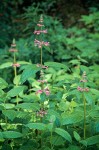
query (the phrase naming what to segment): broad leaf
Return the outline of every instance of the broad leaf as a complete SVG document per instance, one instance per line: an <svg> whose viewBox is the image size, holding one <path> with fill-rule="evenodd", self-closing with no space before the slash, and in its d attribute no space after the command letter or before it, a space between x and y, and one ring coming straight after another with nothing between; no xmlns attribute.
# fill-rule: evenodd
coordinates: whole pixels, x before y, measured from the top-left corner
<svg viewBox="0 0 99 150"><path fill-rule="evenodd" d="M18 86L16 87L15 87L8 92L8 96L11 97L16 97L14 96L20 95L18 94L24 90L24 86Z"/></svg>
<svg viewBox="0 0 99 150"><path fill-rule="evenodd" d="M17 138L24 136L19 132L13 131L3 131L5 132L0 132L1 139L2 137L7 139L12 138L10 139Z"/></svg>
<svg viewBox="0 0 99 150"><path fill-rule="evenodd" d="M72 141L71 135L66 131L65 130L60 128L56 128L55 131L55 132L64 138L71 143Z"/></svg>
<svg viewBox="0 0 99 150"><path fill-rule="evenodd" d="M45 124L41 123L30 123L25 126L30 127L28 128L32 129L45 130L46 126Z"/></svg>
<svg viewBox="0 0 99 150"><path fill-rule="evenodd" d="M96 136L93 136L79 142L86 146L90 145L99 144L99 135L94 135Z"/></svg>
<svg viewBox="0 0 99 150"><path fill-rule="evenodd" d="M41 69L42 68L40 68L35 65L28 65L23 72L21 76L21 80L20 78L21 83L23 83L31 77L34 77L36 73L37 72Z"/></svg>
<svg viewBox="0 0 99 150"><path fill-rule="evenodd" d="M30 110L35 110L36 111L40 109L39 104L33 103L21 103L23 104L19 104L15 107L18 108Z"/></svg>
<svg viewBox="0 0 99 150"><path fill-rule="evenodd" d="M3 89L7 87L8 85L6 81L4 79L0 78L0 89Z"/></svg>

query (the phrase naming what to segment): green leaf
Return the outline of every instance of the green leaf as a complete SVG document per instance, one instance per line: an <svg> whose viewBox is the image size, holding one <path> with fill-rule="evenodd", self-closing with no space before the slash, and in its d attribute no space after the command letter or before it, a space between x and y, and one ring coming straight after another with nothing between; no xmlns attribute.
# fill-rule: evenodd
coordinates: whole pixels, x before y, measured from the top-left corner
<svg viewBox="0 0 99 150"><path fill-rule="evenodd" d="M55 62L48 62L44 63L45 65L51 67L60 69L61 68L67 70L68 70L68 67L65 65L61 63Z"/></svg>
<svg viewBox="0 0 99 150"><path fill-rule="evenodd" d="M16 85L20 85L20 77L22 76L18 75L14 78L13 83Z"/></svg>
<svg viewBox="0 0 99 150"><path fill-rule="evenodd" d="M55 132L64 138L71 143L72 143L72 139L70 134L66 131L65 130L60 128L56 128L55 131Z"/></svg>
<svg viewBox="0 0 99 150"><path fill-rule="evenodd" d="M99 135L94 135L96 136L93 136L79 142L81 143L87 147L89 145L99 144Z"/></svg>
<svg viewBox="0 0 99 150"><path fill-rule="evenodd" d="M30 127L28 128L32 129L45 130L46 129L46 125L42 123L30 123L25 126Z"/></svg>
<svg viewBox="0 0 99 150"><path fill-rule="evenodd" d="M4 104L5 103L1 104L0 105L1 106L2 106L6 109L11 109L15 107L15 105L13 104L8 103Z"/></svg>
<svg viewBox="0 0 99 150"><path fill-rule="evenodd" d="M3 110L2 113L12 121L13 121L17 114L17 112L13 110Z"/></svg>
<svg viewBox="0 0 99 150"><path fill-rule="evenodd" d="M88 104L92 104L93 102L93 100L91 94L87 92L84 92L84 95L86 100Z"/></svg>
<svg viewBox="0 0 99 150"><path fill-rule="evenodd" d="M6 68L11 67L13 63L11 62L6 62L8 63L4 63L0 65L0 69L2 69Z"/></svg>
<svg viewBox="0 0 99 150"><path fill-rule="evenodd" d="M81 138L79 134L75 131L73 133L76 140L79 141L81 140Z"/></svg>
<svg viewBox="0 0 99 150"><path fill-rule="evenodd" d="M77 123L81 121L82 119L83 121L83 115L79 113L75 113L77 114L71 114L62 119L62 125L65 125Z"/></svg>
<svg viewBox="0 0 99 150"><path fill-rule="evenodd" d="M3 131L5 132L0 132L0 137L3 138L7 138L8 139L9 138L13 139L14 138L18 138L23 136L20 132L12 131Z"/></svg>
<svg viewBox="0 0 99 150"><path fill-rule="evenodd" d="M15 87L8 92L8 96L10 97L14 97L18 95L20 95L18 94L24 90L24 86L17 86L19 87Z"/></svg>
<svg viewBox="0 0 99 150"><path fill-rule="evenodd" d="M76 145L71 145L65 150L81 150L81 147L75 146Z"/></svg>
<svg viewBox="0 0 99 150"><path fill-rule="evenodd" d="M57 146L62 145L63 145L65 141L64 140L61 136L53 136L51 142L52 144Z"/></svg>
<svg viewBox="0 0 99 150"><path fill-rule="evenodd" d="M6 81L4 79L0 78L0 89L3 89L7 87L8 85Z"/></svg>
<svg viewBox="0 0 99 150"><path fill-rule="evenodd" d="M35 110L36 111L40 109L39 104L35 103L21 103L23 104L19 104L15 107L18 108L30 110Z"/></svg>
<svg viewBox="0 0 99 150"><path fill-rule="evenodd" d="M21 80L20 78L21 83L23 83L31 77L34 77L36 73L37 72L41 69L42 68L40 68L35 65L28 65L23 72L21 76Z"/></svg>

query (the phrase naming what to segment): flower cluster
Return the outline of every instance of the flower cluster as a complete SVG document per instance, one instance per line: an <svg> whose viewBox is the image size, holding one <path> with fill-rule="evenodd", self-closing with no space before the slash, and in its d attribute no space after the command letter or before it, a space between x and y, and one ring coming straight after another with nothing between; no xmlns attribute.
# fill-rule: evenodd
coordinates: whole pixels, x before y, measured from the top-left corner
<svg viewBox="0 0 99 150"><path fill-rule="evenodd" d="M45 29L42 29L43 25L44 27L43 22L43 17L41 16L38 24L36 25L41 28L40 29L41 30L36 30L35 29L34 34L39 35L43 33L43 34L47 34L47 29L43 30ZM47 42L40 40L40 41L36 39L34 41L34 45L37 46L39 47L37 48L42 48L43 44L45 46L49 46L49 42Z"/></svg>
<svg viewBox="0 0 99 150"><path fill-rule="evenodd" d="M84 70L82 77L83 78L79 81L83 83L83 87L78 86L77 89L78 91L83 92L88 92L89 90L89 88L88 87L84 87L84 83L88 81L87 80L86 72Z"/></svg>
<svg viewBox="0 0 99 150"><path fill-rule="evenodd" d="M47 69L48 67L49 66L40 65L42 64L37 64L37 67L42 67L40 68Z"/></svg>
<svg viewBox="0 0 99 150"><path fill-rule="evenodd" d="M42 117L43 117L48 113L43 109L41 109L41 110L37 112L37 116Z"/></svg>
<svg viewBox="0 0 99 150"><path fill-rule="evenodd" d="M15 40L14 38L12 45L11 43L11 47L9 51L9 52L13 52L14 54L14 61L12 65L14 67L20 67L20 64L16 62L15 53L19 51L16 49L16 45Z"/></svg>
<svg viewBox="0 0 99 150"><path fill-rule="evenodd" d="M50 94L49 88L46 88L42 90L38 90L37 89L36 94L42 94L43 92L47 95L51 95Z"/></svg>

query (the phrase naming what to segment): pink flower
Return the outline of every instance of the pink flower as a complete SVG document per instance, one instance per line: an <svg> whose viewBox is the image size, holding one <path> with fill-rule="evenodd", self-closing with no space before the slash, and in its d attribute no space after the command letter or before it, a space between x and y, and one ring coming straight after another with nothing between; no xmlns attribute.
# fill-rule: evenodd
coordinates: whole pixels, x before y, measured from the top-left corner
<svg viewBox="0 0 99 150"><path fill-rule="evenodd" d="M84 91L87 92L89 91L89 88L85 87L87 88L84 88Z"/></svg>
<svg viewBox="0 0 99 150"><path fill-rule="evenodd" d="M39 35L41 33L47 33L47 30L35 30L34 33L35 34Z"/></svg>
<svg viewBox="0 0 99 150"><path fill-rule="evenodd" d="M45 110L41 109L41 110L37 112L37 116L44 117L45 114L46 116L47 112Z"/></svg>
<svg viewBox="0 0 99 150"><path fill-rule="evenodd" d="M77 88L77 90L83 92L83 87L82 89L79 85Z"/></svg>
<svg viewBox="0 0 99 150"><path fill-rule="evenodd" d="M8 51L11 52L17 52L17 49L12 48Z"/></svg>
<svg viewBox="0 0 99 150"><path fill-rule="evenodd" d="M42 24L37 24L37 26L41 27L45 25Z"/></svg>
<svg viewBox="0 0 99 150"><path fill-rule="evenodd" d="M43 83L47 83L47 81L45 80L38 80L38 82Z"/></svg>
<svg viewBox="0 0 99 150"><path fill-rule="evenodd" d="M48 67L49 66L40 65L42 64L37 64L37 67L42 67L40 68L47 69Z"/></svg>
<svg viewBox="0 0 99 150"><path fill-rule="evenodd" d="M16 63L11 66L15 67L20 67L20 64Z"/></svg>
<svg viewBox="0 0 99 150"><path fill-rule="evenodd" d="M43 93L43 90L40 90L36 91L36 94L40 94Z"/></svg>
<svg viewBox="0 0 99 150"><path fill-rule="evenodd" d="M11 47L16 47L16 44L11 44Z"/></svg>
<svg viewBox="0 0 99 150"><path fill-rule="evenodd" d="M46 95L50 95L50 92L48 88L47 88L45 89L44 90L44 91Z"/></svg>

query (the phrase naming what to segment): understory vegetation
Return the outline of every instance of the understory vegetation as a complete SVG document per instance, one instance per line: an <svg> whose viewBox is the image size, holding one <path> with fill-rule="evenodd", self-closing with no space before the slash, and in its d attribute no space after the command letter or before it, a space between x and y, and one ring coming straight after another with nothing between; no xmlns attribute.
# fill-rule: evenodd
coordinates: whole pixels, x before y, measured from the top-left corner
<svg viewBox="0 0 99 150"><path fill-rule="evenodd" d="M0 149L3 150L99 150L99 11L95 8L91 8L88 15L82 15L76 24L71 27L65 28L57 17L50 16L41 9L33 4L27 8L25 8L25 12L20 16L21 21L16 19L14 26L12 28L11 24L6 25L6 20L3 20L1 30L0 47Z"/></svg>

